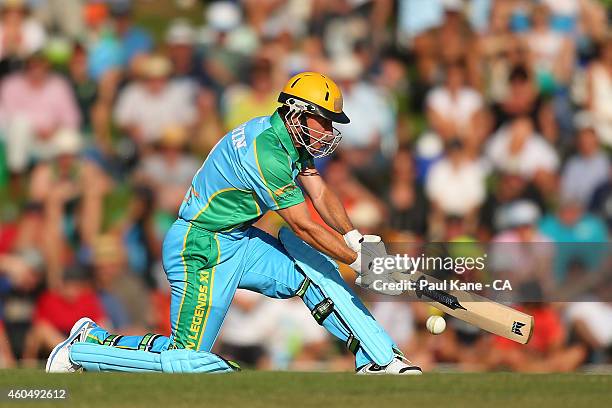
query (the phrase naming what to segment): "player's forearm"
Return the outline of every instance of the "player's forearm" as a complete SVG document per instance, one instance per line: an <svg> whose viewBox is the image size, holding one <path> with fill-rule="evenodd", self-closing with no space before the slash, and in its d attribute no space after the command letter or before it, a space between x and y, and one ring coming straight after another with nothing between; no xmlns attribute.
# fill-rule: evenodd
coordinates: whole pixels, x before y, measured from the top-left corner
<svg viewBox="0 0 612 408"><path fill-rule="evenodd" d="M297 236L313 247L329 256L349 265L356 261L357 255L354 251L347 247L345 243L320 225L314 222L311 222L306 225L292 226L293 229Z"/></svg>
<svg viewBox="0 0 612 408"><path fill-rule="evenodd" d="M342 235L354 229L354 228L344 208L337 195L326 187L319 198L313 200L313 205L326 224Z"/></svg>

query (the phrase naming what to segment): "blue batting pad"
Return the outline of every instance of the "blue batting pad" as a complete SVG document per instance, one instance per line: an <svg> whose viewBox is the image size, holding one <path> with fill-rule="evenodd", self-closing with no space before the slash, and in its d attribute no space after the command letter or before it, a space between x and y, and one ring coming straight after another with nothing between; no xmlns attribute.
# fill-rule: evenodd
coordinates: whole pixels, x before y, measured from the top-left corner
<svg viewBox="0 0 612 408"><path fill-rule="evenodd" d="M90 343L76 343L71 347L70 356L72 361L81 365L87 371L134 372L192 373L221 373L234 371L234 367L229 363L215 354L208 352L179 349L168 350L157 353L138 350L131 350Z"/></svg>
<svg viewBox="0 0 612 408"><path fill-rule="evenodd" d="M305 303L311 310L327 297L333 302L333 309L337 316L332 313L321 323L333 334L346 340L352 334L359 342L359 348L365 352L367 359L381 366L389 364L394 357L394 348L397 348L390 337L369 312L358 297L340 276L337 263L327 256L314 249L299 238L287 228L283 227L279 233L279 239L287 251L302 271L314 284L315 288L305 290L303 298ZM356 358L360 359L359 351ZM346 333L347 328L351 333Z"/></svg>

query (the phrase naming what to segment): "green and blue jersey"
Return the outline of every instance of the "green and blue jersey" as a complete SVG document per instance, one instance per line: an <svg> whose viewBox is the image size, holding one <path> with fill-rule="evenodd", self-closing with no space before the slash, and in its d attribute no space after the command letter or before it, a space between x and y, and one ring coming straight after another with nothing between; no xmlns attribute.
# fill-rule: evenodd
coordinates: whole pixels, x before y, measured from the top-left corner
<svg viewBox="0 0 612 408"><path fill-rule="evenodd" d="M296 184L296 177L303 168L312 166L312 157L303 149L296 148L279 114L275 111L274 115L255 118L239 126L228 133L218 142L194 177L179 211L179 217L205 230L216 232L228 231L250 225L269 210L283 209L303 202L304 198L301 188Z"/></svg>

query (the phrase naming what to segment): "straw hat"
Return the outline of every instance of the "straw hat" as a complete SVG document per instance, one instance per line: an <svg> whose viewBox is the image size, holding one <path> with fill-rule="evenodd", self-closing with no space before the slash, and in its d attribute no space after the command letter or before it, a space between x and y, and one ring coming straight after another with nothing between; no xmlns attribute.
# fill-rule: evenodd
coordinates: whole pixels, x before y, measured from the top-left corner
<svg viewBox="0 0 612 408"><path fill-rule="evenodd" d="M82 147L82 138L78 131L71 129L65 128L57 131L54 136L53 151L55 156L66 155L74 155L79 153Z"/></svg>
<svg viewBox="0 0 612 408"><path fill-rule="evenodd" d="M192 45L195 41L196 34L194 29L189 23L189 22L183 19L175 19L170 25L167 31L165 36L165 40L166 44L173 45Z"/></svg>
<svg viewBox="0 0 612 408"><path fill-rule="evenodd" d="M187 132L185 128L181 126L176 125L174 126L170 126L164 129L160 138L159 143L161 146L173 148L180 148L184 146L187 142L188 136Z"/></svg>
<svg viewBox="0 0 612 408"><path fill-rule="evenodd" d="M172 71L172 65L169 59L164 56L160 55L150 55L143 58L139 63L138 71L143 77L148 78L161 78L169 76Z"/></svg>

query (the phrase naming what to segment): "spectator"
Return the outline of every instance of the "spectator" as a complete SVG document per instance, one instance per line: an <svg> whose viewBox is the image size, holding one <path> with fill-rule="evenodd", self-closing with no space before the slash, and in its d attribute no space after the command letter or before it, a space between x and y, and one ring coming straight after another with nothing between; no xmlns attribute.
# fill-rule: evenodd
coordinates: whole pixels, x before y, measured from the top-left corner
<svg viewBox="0 0 612 408"><path fill-rule="evenodd" d="M555 371L560 372L567 372L575 370L586 358L586 348L580 344L565 346L566 336L560 315L552 306L538 302L528 302L518 309L531 315L538 321L539 329L535 331L528 345L522 346L500 337L495 338L488 354L485 358L487 369L509 368L514 371L529 372Z"/></svg>
<svg viewBox="0 0 612 408"><path fill-rule="evenodd" d="M405 232L408 231L425 238L427 230L428 203L421 185L416 182L415 166L413 157L408 149L400 149L394 156L389 188L385 195L385 201L389 208L389 225L392 229Z"/></svg>
<svg viewBox="0 0 612 408"><path fill-rule="evenodd" d="M194 175L202 163L185 152L189 136L185 128L174 126L165 129L157 145L156 152L143 159L139 171L142 181L151 186L156 193L156 200L158 208L172 216L177 212Z"/></svg>
<svg viewBox="0 0 612 408"><path fill-rule="evenodd" d="M442 2L444 9L444 16L442 24L434 33L438 45L444 45L435 49L440 54L442 63L448 65L454 61L467 60L471 57L471 46L473 42L473 36L470 28L466 21L464 13L464 3L460 0L443 0Z"/></svg>
<svg viewBox="0 0 612 408"><path fill-rule="evenodd" d="M88 2L84 7L84 20L87 26L87 35L84 42L88 51L88 66L90 76L97 82L102 81L110 76L117 75L119 70L122 66L122 50L120 40L112 29L109 23L109 15L108 4L101 2Z"/></svg>
<svg viewBox="0 0 612 408"><path fill-rule="evenodd" d="M263 369L274 367L289 369L307 370L313 368L313 364L329 351L329 342L325 334L299 302L292 300L281 306L276 300L263 298L245 290L237 290L235 297L236 307L230 309L224 327L220 350L226 355L230 356L248 365Z"/></svg>
<svg viewBox="0 0 612 408"><path fill-rule="evenodd" d="M173 77L175 82L180 82L191 89L197 89L198 83L203 80L195 53L196 32L189 22L181 19L172 21L165 35L165 42L167 55L173 66L174 70Z"/></svg>
<svg viewBox="0 0 612 408"><path fill-rule="evenodd" d="M609 350L612 345L612 306L609 302L597 301L590 299L589 301L575 302L569 303L565 313L566 317L577 336L581 340L587 345L591 354L591 361L597 363L609 363Z"/></svg>
<svg viewBox="0 0 612 408"><path fill-rule="evenodd" d="M209 153L220 138L225 132L221 117L219 112L217 99L214 91L208 88L200 88L197 96L196 105L198 113L196 127L195 125L194 137L190 144L198 155L205 156Z"/></svg>
<svg viewBox="0 0 612 408"><path fill-rule="evenodd" d="M222 341L220 347L222 353L232 358L251 367L262 368L271 364L266 361L265 343L269 332L273 330L274 322L270 315L269 301L251 292L239 289L234 296L234 306L229 312L224 325Z"/></svg>
<svg viewBox="0 0 612 408"><path fill-rule="evenodd" d="M186 92L185 88L176 84L170 80L172 68L169 60L161 55L149 55L143 58L138 68L141 80L130 84L120 92L114 115L117 123L139 148L146 150L161 138L161 133L166 127L174 125L183 126L189 126L194 123L196 115L190 93Z"/></svg>
<svg viewBox="0 0 612 408"><path fill-rule="evenodd" d="M69 249L78 249L82 245L90 245L102 224L102 200L110 187L109 181L96 165L79 157L81 146L81 137L76 131L64 130L58 133L52 161L40 163L32 171L30 187L30 200L44 205L45 222L44 226L46 233L43 237L46 251L47 283L51 288L57 288L60 284L62 266Z"/></svg>
<svg viewBox="0 0 612 408"><path fill-rule="evenodd" d="M20 67L20 63L30 55L42 49L46 40L46 34L44 28L37 20L30 17L30 9L26 0L4 0L0 5L0 78L14 70Z"/></svg>
<svg viewBox="0 0 612 408"><path fill-rule="evenodd" d="M11 368L15 366L16 361L12 351L10 343L8 338L2 320L0 320L0 368Z"/></svg>
<svg viewBox="0 0 612 408"><path fill-rule="evenodd" d="M607 246L602 244L608 242L608 234L605 224L596 216L586 213L583 206L579 203L570 199L562 201L556 214L548 214L540 221L540 230L556 243L556 256L554 262L555 279L559 282L564 281L571 265L577 262L584 264L590 270L598 267L607 252Z"/></svg>
<svg viewBox="0 0 612 408"><path fill-rule="evenodd" d="M127 334L140 334L147 329L148 325L154 318L151 306L151 299L147 296L143 296L147 291L143 280L128 268L126 250L122 244L121 238L117 232L99 235L92 246L91 257L90 261L93 267L94 281L104 308L104 312L108 317L112 327Z"/></svg>
<svg viewBox="0 0 612 408"><path fill-rule="evenodd" d="M509 204L516 200L524 199L535 203L541 210L544 209L544 202L541 194L532 183L526 180L520 175L511 173L503 173L498 176L491 192L488 196L486 201L480 213L481 238L486 240L492 232L499 232L504 227L495 220L499 220L505 205Z"/></svg>
<svg viewBox="0 0 612 408"><path fill-rule="evenodd" d="M540 230L557 242L564 243L595 242L607 242L607 230L599 218L584 211L584 207L579 202L569 199L562 202L556 215L547 214L540 223Z"/></svg>
<svg viewBox="0 0 612 408"><path fill-rule="evenodd" d="M571 120L572 107L570 105L568 85L572 77L576 51L574 41L571 36L563 34L558 24L555 31L554 24L561 20L550 18L550 10L545 4L535 5L532 15L533 24L532 29L526 36L527 47L531 50L530 56L540 90L543 94L552 96L552 101L559 130L564 142L571 136L572 125Z"/></svg>
<svg viewBox="0 0 612 408"><path fill-rule="evenodd" d="M387 157L391 157L397 147L396 128L396 113L388 95L383 88L377 86L362 78L363 68L360 61L353 55L341 57L335 61L333 66L334 78L339 81L339 85L343 90L344 105L343 109L351 119L351 123L347 125L335 125L342 133L342 142L339 146L339 152L345 162L367 187L375 191L380 188L378 180L388 171Z"/></svg>
<svg viewBox="0 0 612 408"><path fill-rule="evenodd" d="M353 54L336 60L332 69L335 78L343 89L344 107L348 115L354 118L350 125L337 125L343 135L343 142L340 149L369 149L377 151L393 152L395 140L393 132L395 121L393 109L389 104L382 89L374 86L362 78L363 70L361 63ZM388 146L385 150L384 146Z"/></svg>
<svg viewBox="0 0 612 408"><path fill-rule="evenodd" d="M237 4L229 1L219 1L213 3L207 8L205 17L206 21L206 43L204 49L204 59L203 64L208 83L204 84L221 93L225 87L236 83L238 79L248 73L248 53L254 51L258 44L257 38L253 38L253 33L242 21L242 13Z"/></svg>
<svg viewBox="0 0 612 408"><path fill-rule="evenodd" d="M5 332L0 333L0 361L4 357L7 364L12 363L12 356L10 340L14 341L21 338L30 325L31 311L44 281L46 247L44 240L40 233L44 228L44 219L41 205L30 203L24 208L13 233L3 235L1 241L5 247L0 250L0 326L0 330L4 331L5 321L10 329L7 344L2 344ZM6 311L15 306L27 313L18 313L15 317ZM21 343L19 343L16 352L21 352Z"/></svg>
<svg viewBox="0 0 612 408"><path fill-rule="evenodd" d="M594 192L592 199L588 207L589 211L605 220L607 223L608 227L612 232L612 168L610 174L609 174L606 182L598 186Z"/></svg>
<svg viewBox="0 0 612 408"><path fill-rule="evenodd" d="M61 34L73 40L82 39L86 33L83 19L84 11L84 5L82 0L59 0L33 1L29 0L32 4L36 4L34 12L37 18L41 21L48 27L58 30Z"/></svg>
<svg viewBox="0 0 612 408"><path fill-rule="evenodd" d="M477 147L485 136L482 132L483 127L479 121L483 106L483 99L477 91L465 85L465 68L462 62L455 62L447 65L445 85L435 88L428 93L426 101L428 119L433 129L445 142L455 138L461 138L471 151L476 154Z"/></svg>
<svg viewBox="0 0 612 408"><path fill-rule="evenodd" d="M582 45L581 55L589 55L591 51L590 47L595 44L600 42L605 39L608 28L608 14L606 11L606 4L595 0L582 0L579 5L580 9L578 16L579 41L577 41L577 45Z"/></svg>
<svg viewBox="0 0 612 408"><path fill-rule="evenodd" d="M509 83L508 93L500 102L493 104L491 109L496 129L508 124L518 117L523 116L529 116L538 132L545 136L552 143L556 142L557 132L555 120L554 111L551 104L546 102L536 87L533 79L527 68L523 65L518 65L511 69L508 79Z"/></svg>
<svg viewBox="0 0 612 408"><path fill-rule="evenodd" d="M533 62L536 76L536 80L541 91L547 94L553 94L558 85L564 85L570 79L571 75L575 50L574 45L571 39L553 30L550 23L550 12L546 4L536 5L532 13L532 28L526 35L525 40Z"/></svg>
<svg viewBox="0 0 612 408"><path fill-rule="evenodd" d="M459 139L454 139L448 142L447 155L431 167L425 183L425 189L427 196L431 202L433 211L438 215L457 215L468 218L473 217L485 198L485 188L484 184L485 172L480 163L469 158L464 143Z"/></svg>
<svg viewBox="0 0 612 408"><path fill-rule="evenodd" d="M550 239L537 230L537 223L541 216L540 211L536 204L528 200L517 200L501 206L495 221L498 227L501 232L492 240L495 242L540 242L545 243L550 241Z"/></svg>
<svg viewBox="0 0 612 408"><path fill-rule="evenodd" d="M580 9L580 0L543 0L543 3L549 8L550 14L550 20L549 24L554 31L562 33L570 34L575 30Z"/></svg>
<svg viewBox="0 0 612 408"><path fill-rule="evenodd" d="M163 234L169 229L174 219L168 220L171 216L166 214L162 217L156 213L156 204L155 191L146 186L136 185L125 217L112 227L121 234L129 269L143 280L149 287L153 288L157 286L154 274L154 267L160 251L159 246L163 238ZM166 224L160 226L162 222Z"/></svg>
<svg viewBox="0 0 612 408"><path fill-rule="evenodd" d="M489 23L486 31L481 34L477 40L478 52L484 60L483 74L488 77L488 82L480 81L481 86L480 90L487 90L493 101L499 101L505 96L507 92L509 72L511 68L511 62L509 56L520 44L516 39L510 29L510 14L508 9L503 2L498 1L494 1L491 6Z"/></svg>
<svg viewBox="0 0 612 408"><path fill-rule="evenodd" d="M26 361L36 359L40 353L49 353L55 344L62 341L69 333L74 322L84 316L93 316L100 321L105 321L105 315L102 306L91 285L91 276L85 268L78 266L68 268L64 273L62 285L56 290L46 291L38 300L34 314L33 324L27 337L23 357Z"/></svg>
<svg viewBox="0 0 612 408"><path fill-rule="evenodd" d="M612 109L609 102L612 98L612 36L608 36L600 45L599 50L599 56L589 66L587 76L587 96L586 107L593 114L598 135L603 143L608 146L612 145Z"/></svg>
<svg viewBox="0 0 612 408"><path fill-rule="evenodd" d="M344 161L337 159L329 162L325 168L324 177L329 186L331 186L339 197L351 220L355 223L363 223L362 227L375 227L382 223L384 210L384 206L375 195L356 179ZM311 214L315 220L321 220L318 214L311 206Z"/></svg>
<svg viewBox="0 0 612 408"><path fill-rule="evenodd" d="M495 279L509 279L513 286L517 286L531 282L537 282L545 295L550 294L555 287L555 282L551 273L554 254L554 246L550 243L550 239L539 231L537 226L540 216L539 208L533 203L527 200L517 200L501 207L497 221L502 232L494 236L491 254L489 258L489 270L494 273Z"/></svg>
<svg viewBox="0 0 612 408"><path fill-rule="evenodd" d="M398 51L393 51L389 50L380 57L380 65L377 71L371 80L386 98L388 102L395 112L397 123L396 129L397 139L396 144L408 143L410 139L412 132L409 113L409 98L410 84L407 75L407 68L405 64L406 55ZM395 147L393 143L390 147Z"/></svg>
<svg viewBox="0 0 612 408"><path fill-rule="evenodd" d="M81 130L85 132L92 132L92 111L98 98L98 89L97 84L89 75L87 61L87 51L83 46L76 44L73 49L68 64L68 77L76 99L82 119Z"/></svg>
<svg viewBox="0 0 612 408"><path fill-rule="evenodd" d="M277 99L278 95L278 90L274 82L272 61L264 59L255 59L250 70L249 82L249 86L237 85L229 88L223 96L223 112L224 122L226 129L232 129L241 124L254 117L268 115L275 110L278 105Z"/></svg>
<svg viewBox="0 0 612 408"><path fill-rule="evenodd" d="M376 205L381 203L367 200L361 200L356 202L348 214L351 221L355 228L367 234L373 234L381 229L384 223L383 214L383 209Z"/></svg>
<svg viewBox="0 0 612 408"><path fill-rule="evenodd" d="M562 173L561 180L561 194L563 198L577 200L581 205L585 206L589 204L597 187L603 184L608 180L610 169L610 164L607 154L600 148L598 139L594 127L587 125L579 130L577 142L577 153L569 158Z"/></svg>
<svg viewBox="0 0 612 408"><path fill-rule="evenodd" d="M466 65L472 70L473 65L471 61L476 55L471 46L474 41L472 33L464 18L463 11L463 4L461 0L445 0L437 4L443 3L443 15L439 25L437 24L431 29L417 36L414 40L414 50L417 60L417 68L419 72L419 79L430 85L436 83L442 67L457 61L468 61ZM468 76L472 85L477 78L471 71ZM433 3L430 7L437 7Z"/></svg>
<svg viewBox="0 0 612 408"><path fill-rule="evenodd" d="M44 224L44 207L39 202L29 201L23 207L21 212L14 223L5 223L2 227L2 231L0 237L1 246L0 244L0 254L10 253L16 251L37 251L41 257L44 251L42 241L42 236L38 233Z"/></svg>
<svg viewBox="0 0 612 408"><path fill-rule="evenodd" d="M39 229L41 225L39 212L41 208L35 208L32 204L31 208L24 212L21 227L17 234L12 250L0 255L0 276L6 278L10 286L27 291L35 289L42 279L41 273L44 265L43 250L42 245L31 237L27 236L33 231L27 231L28 224L36 224Z"/></svg>
<svg viewBox="0 0 612 408"><path fill-rule="evenodd" d="M25 71L13 74L4 80L0 89L0 114L5 134L8 168L15 173L23 173L29 164L31 159L46 159L52 150L58 131L64 129L75 129L79 127L80 117L78 109L69 85L66 80L50 71L49 63L39 52L28 57Z"/></svg>
<svg viewBox="0 0 612 408"><path fill-rule="evenodd" d="M519 174L528 180L532 180L539 176L552 176L559 166L559 158L557 153L551 145L540 135L535 132L532 120L526 116L517 118L494 134L487 147L487 155L493 166L500 171Z"/></svg>
<svg viewBox="0 0 612 408"><path fill-rule="evenodd" d="M62 198L61 203L62 207L71 201L82 199L82 195L92 190L102 195L109 187L109 182L99 168L92 163L83 159L80 154L83 145L82 136L75 130L64 129L57 134L57 138L53 150L49 152L51 160L40 163L33 168L29 190L29 198L34 202L48 204L51 200ZM92 223L96 217L91 214L87 221Z"/></svg>
<svg viewBox="0 0 612 408"><path fill-rule="evenodd" d="M133 6L131 0L111 0L109 3L113 26L114 31L120 42L121 48L121 62L123 66L128 67L132 64L136 56L149 53L153 47L153 40L147 31L135 25L132 18L132 10Z"/></svg>

